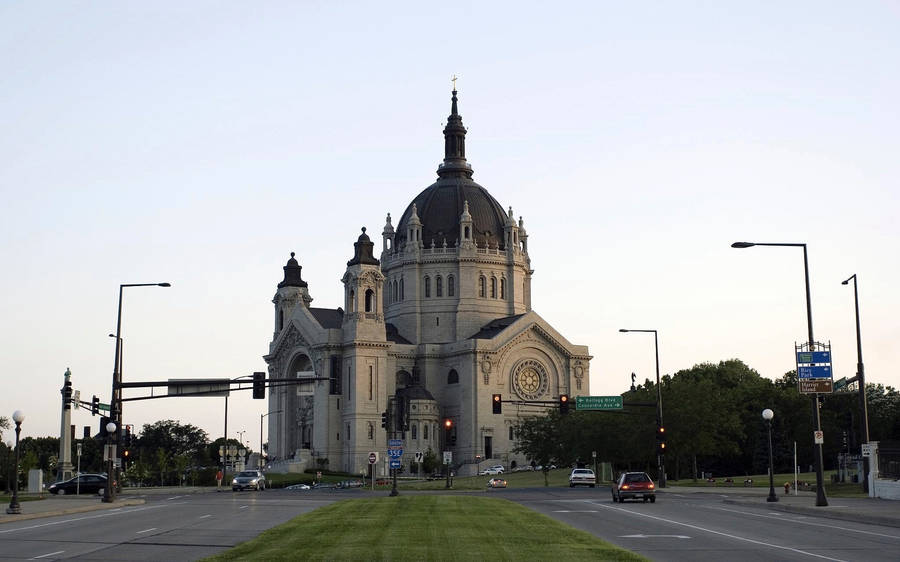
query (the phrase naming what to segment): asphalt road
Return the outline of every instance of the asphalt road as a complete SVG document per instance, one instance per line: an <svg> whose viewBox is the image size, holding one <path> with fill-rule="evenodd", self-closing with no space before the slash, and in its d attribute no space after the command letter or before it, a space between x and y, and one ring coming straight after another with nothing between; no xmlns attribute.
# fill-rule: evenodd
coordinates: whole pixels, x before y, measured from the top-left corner
<svg viewBox="0 0 900 562"><path fill-rule="evenodd" d="M613 504L608 487L595 489L499 490L502 496L651 559L662 561L836 560L895 561L900 559L900 529L727 504L716 494L695 494L659 493L656 503L631 502Z"/></svg>
<svg viewBox="0 0 900 562"><path fill-rule="evenodd" d="M147 496L145 505L10 523L0 526L0 560L38 559L43 560L67 559L90 560L165 560L169 562L197 559L223 551L291 518L344 497L341 493L268 491L209 493L180 496Z"/></svg>

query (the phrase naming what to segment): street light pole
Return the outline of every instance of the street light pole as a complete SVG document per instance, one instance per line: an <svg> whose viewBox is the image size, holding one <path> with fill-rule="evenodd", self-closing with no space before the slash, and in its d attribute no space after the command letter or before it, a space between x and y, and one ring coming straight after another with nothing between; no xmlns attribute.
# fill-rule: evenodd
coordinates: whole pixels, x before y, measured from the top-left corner
<svg viewBox="0 0 900 562"><path fill-rule="evenodd" d="M815 344L811 311L811 302L807 248L806 243L770 243L734 242L731 246L735 248L746 248L758 246L801 247L803 251L806 297L809 351L814 351ZM817 485L815 506L828 506L824 488L823 465L823 444L816 443L814 437L814 455ZM818 393L813 393L811 399L813 419L815 423L816 431L821 431L821 424L818 399Z"/></svg>
<svg viewBox="0 0 900 562"><path fill-rule="evenodd" d="M778 500L774 490L774 467L772 441L772 420L774 416L774 412L770 409L763 409L762 416L766 423L768 432L769 469L770 490L767 498L767 502L777 502Z"/></svg>
<svg viewBox="0 0 900 562"><path fill-rule="evenodd" d="M280 413L284 411L279 409L271 411L265 414L260 414L260 439L259 460L258 462L259 470L262 471L264 467L262 452L263 450L263 419L271 414Z"/></svg>
<svg viewBox="0 0 900 562"><path fill-rule="evenodd" d="M660 380L658 344L658 337L657 330L619 329L621 333L634 332L653 333L654 337L656 372L657 410L657 433L664 427ZM667 482L665 470L665 455L658 452L657 456L658 472L659 488L665 488Z"/></svg>
<svg viewBox="0 0 900 562"><path fill-rule="evenodd" d="M107 443L114 445L110 449L117 448L119 441L118 429L122 427L122 418L121 385L122 381L121 358L121 331L123 290L127 287L145 287L149 286L170 287L170 283L164 282L162 283L120 284L119 289L117 319L115 355L109 418L116 427L114 436L107 435ZM112 450L110 450L110 460L108 464L107 483L103 501L109 503L115 500L115 491L112 485L114 477L113 471Z"/></svg>
<svg viewBox="0 0 900 562"><path fill-rule="evenodd" d="M867 403L866 388L863 359L861 347L861 338L859 308L857 282L857 275L854 274L849 278L841 283L846 286L852 278L853 279L857 346L858 361L857 374L857 380L859 391L859 405L861 416L860 430L862 443L869 443L869 431L867 409ZM863 490L868 492L869 457L863 457Z"/></svg>
<svg viewBox="0 0 900 562"><path fill-rule="evenodd" d="M13 491L10 503L6 511L9 514L21 514L21 509L18 498L18 471L20 454L19 447L19 442L21 425L25 418L24 413L20 410L16 410L12 416L15 423L15 432L16 436L15 445L15 463L13 469L14 473L13 477L14 481L13 486Z"/></svg>

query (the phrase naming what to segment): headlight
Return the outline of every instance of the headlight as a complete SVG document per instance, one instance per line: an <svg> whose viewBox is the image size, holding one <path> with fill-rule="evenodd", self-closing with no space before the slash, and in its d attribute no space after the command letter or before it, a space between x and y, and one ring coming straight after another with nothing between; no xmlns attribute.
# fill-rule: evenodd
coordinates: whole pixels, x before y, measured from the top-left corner
<svg viewBox="0 0 900 562"><path fill-rule="evenodd" d="M232 480L232 484L235 485L239 484L238 483L237 479L236 478Z"/></svg>
<svg viewBox="0 0 900 562"><path fill-rule="evenodd" d="M252 484L257 484L258 480L257 479L253 479L249 482Z"/></svg>

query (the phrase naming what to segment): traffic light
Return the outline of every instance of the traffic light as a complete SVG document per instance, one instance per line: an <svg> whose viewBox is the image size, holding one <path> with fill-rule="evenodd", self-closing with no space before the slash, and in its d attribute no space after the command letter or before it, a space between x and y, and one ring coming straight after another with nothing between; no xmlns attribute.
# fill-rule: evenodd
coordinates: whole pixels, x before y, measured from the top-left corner
<svg viewBox="0 0 900 562"><path fill-rule="evenodd" d="M445 444L449 446L454 446L456 443L456 434L453 421L449 418L444 420L443 424L445 432Z"/></svg>
<svg viewBox="0 0 900 562"><path fill-rule="evenodd" d="M110 422L110 418L105 416L101 416L100 422L99 433L100 438L108 438L107 424Z"/></svg>
<svg viewBox="0 0 900 562"><path fill-rule="evenodd" d="M664 455L666 451L666 440L665 429L662 425L657 428L657 455Z"/></svg>
<svg viewBox="0 0 900 562"><path fill-rule="evenodd" d="M91 405L91 412L92 416L100 414L99 413L99 406L100 402L99 398L95 394L92 398Z"/></svg>
<svg viewBox="0 0 900 562"><path fill-rule="evenodd" d="M253 399L265 399L265 382L266 376L265 372L253 372Z"/></svg>
<svg viewBox="0 0 900 562"><path fill-rule="evenodd" d="M561 394L559 397L559 412L561 416L568 415L569 411L569 398L567 394Z"/></svg>
<svg viewBox="0 0 900 562"><path fill-rule="evenodd" d="M72 385L71 381L67 375L64 383L63 394L63 406L65 410L71 410L72 394Z"/></svg>
<svg viewBox="0 0 900 562"><path fill-rule="evenodd" d="M502 414L502 400L501 394L492 394L492 410L493 414Z"/></svg>
<svg viewBox="0 0 900 562"><path fill-rule="evenodd" d="M387 411L381 413L381 426L384 430L388 428L388 421L389 417Z"/></svg>
<svg viewBox="0 0 900 562"><path fill-rule="evenodd" d="M124 439L123 441L124 447L131 447L133 440L133 435L131 429L131 425L126 425Z"/></svg>

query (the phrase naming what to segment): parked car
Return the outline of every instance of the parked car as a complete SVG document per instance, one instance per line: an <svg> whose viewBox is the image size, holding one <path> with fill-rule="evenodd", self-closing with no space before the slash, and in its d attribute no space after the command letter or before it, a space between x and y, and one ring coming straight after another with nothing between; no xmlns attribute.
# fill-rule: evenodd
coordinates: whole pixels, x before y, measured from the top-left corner
<svg viewBox="0 0 900 562"><path fill-rule="evenodd" d="M502 474L503 471L497 469L493 467L482 470L479 474L482 475L497 475Z"/></svg>
<svg viewBox="0 0 900 562"><path fill-rule="evenodd" d="M92 494L101 493L105 490L107 479L106 475L100 474L82 474L68 480L53 483L47 488L48 492L59 495L74 494L77 492L81 494Z"/></svg>
<svg viewBox="0 0 900 562"><path fill-rule="evenodd" d="M257 470L244 470L235 475L232 481L232 487L233 491L237 491L245 489L254 489L260 491L264 490L266 486L266 479L263 473Z"/></svg>
<svg viewBox="0 0 900 562"><path fill-rule="evenodd" d="M507 480L500 478L493 478L488 481L487 486L490 488L507 488Z"/></svg>
<svg viewBox="0 0 900 562"><path fill-rule="evenodd" d="M614 502L623 503L625 499L636 499L655 503L655 486L652 480L646 472L627 472L622 474L612 487L612 498Z"/></svg>
<svg viewBox="0 0 900 562"><path fill-rule="evenodd" d="M310 485L303 483L298 483L300 484L295 484L285 487L286 490L309 490L311 489Z"/></svg>
<svg viewBox="0 0 900 562"><path fill-rule="evenodd" d="M505 470L504 466L501 464L497 464L499 465L494 465L488 468L496 470L500 473L502 474Z"/></svg>
<svg viewBox="0 0 900 562"><path fill-rule="evenodd" d="M570 474L569 481L570 487L574 487L577 485L587 485L592 488L594 488L596 484L596 477L594 471L590 469L575 468Z"/></svg>

